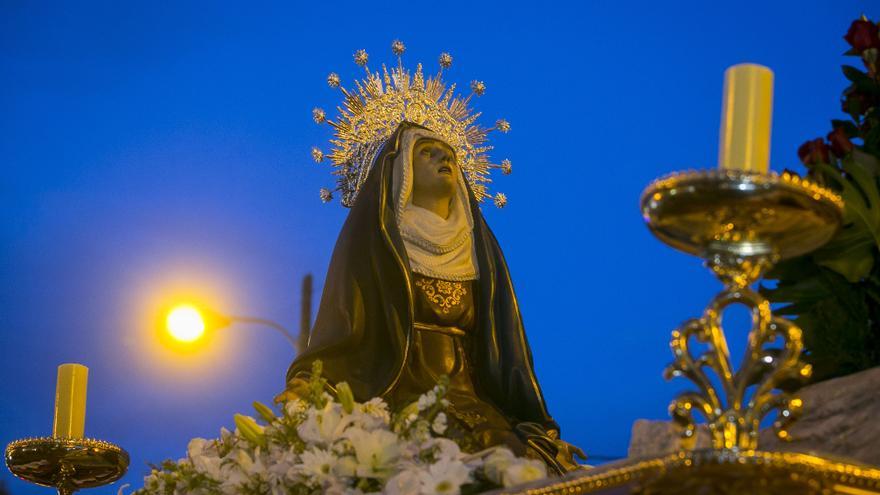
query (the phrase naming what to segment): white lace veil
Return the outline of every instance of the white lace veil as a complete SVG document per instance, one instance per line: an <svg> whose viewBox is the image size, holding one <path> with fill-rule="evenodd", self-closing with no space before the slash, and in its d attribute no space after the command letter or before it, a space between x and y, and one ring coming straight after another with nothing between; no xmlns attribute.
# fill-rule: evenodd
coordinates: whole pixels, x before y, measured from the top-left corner
<svg viewBox="0 0 880 495"><path fill-rule="evenodd" d="M418 140L428 138L444 142L437 134L425 129L412 128L404 131L400 141L399 153L394 164L394 180L393 197L395 201L397 222L413 271L430 277L454 281L474 280L480 277L475 259L473 236L473 219L463 175L459 167L457 186L451 203L449 216L445 219L431 211L412 204L412 185L413 179L412 160L413 148Z"/></svg>

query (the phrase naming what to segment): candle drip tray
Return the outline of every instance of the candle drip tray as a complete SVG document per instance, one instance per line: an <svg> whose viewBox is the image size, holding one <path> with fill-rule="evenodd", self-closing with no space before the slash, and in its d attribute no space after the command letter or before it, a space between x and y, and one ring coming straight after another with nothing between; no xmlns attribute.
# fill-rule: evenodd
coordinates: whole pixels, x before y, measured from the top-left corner
<svg viewBox="0 0 880 495"><path fill-rule="evenodd" d="M119 479L126 471L129 464L129 455L123 449L109 442L91 439L82 439L45 437L19 440L11 443L6 448L5 457L7 466L15 476L38 485L57 488L59 493L68 494L80 489L106 485Z"/></svg>
<svg viewBox="0 0 880 495"><path fill-rule="evenodd" d="M646 190L641 199L642 213L649 227L657 237L679 250L705 258L709 255L731 255L737 257L764 257L785 259L807 253L828 241L834 234L840 223L842 204L840 198L828 190L792 174L758 174L727 170L679 172L657 180Z"/></svg>

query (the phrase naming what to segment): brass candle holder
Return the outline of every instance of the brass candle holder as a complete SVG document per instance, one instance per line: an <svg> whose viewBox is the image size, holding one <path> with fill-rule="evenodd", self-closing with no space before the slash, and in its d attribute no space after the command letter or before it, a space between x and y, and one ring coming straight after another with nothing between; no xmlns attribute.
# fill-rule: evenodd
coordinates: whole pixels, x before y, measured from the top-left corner
<svg viewBox="0 0 880 495"><path fill-rule="evenodd" d="M786 425L797 418L803 403L792 390L810 375L811 368L800 360L803 344L800 329L790 321L772 314L769 302L749 287L778 261L810 252L830 240L842 223L843 201L834 193L795 175L759 174L720 169L677 173L655 181L643 192L640 209L653 235L676 249L699 256L724 285L723 291L714 298L701 317L689 320L673 332L671 344L675 359L665 372L666 378L687 377L699 390L682 393L670 404L670 412L675 422L682 427L685 448L692 448L696 437L695 412L705 417L715 449L756 449L761 419L775 410L778 414L774 426L779 437L787 438ZM752 321L746 352L738 369L733 368L721 320L722 312L732 304L741 304L751 311ZM692 345L695 341L704 345L705 351L695 353Z"/></svg>
<svg viewBox="0 0 880 495"><path fill-rule="evenodd" d="M124 475L129 465L129 455L125 450L109 442L84 438L66 438L45 437L18 440L8 444L5 453L6 465L13 474L19 478L37 485L56 488L60 495L69 495L80 489L102 486L116 481Z"/></svg>
<svg viewBox="0 0 880 495"><path fill-rule="evenodd" d="M803 346L800 329L791 322L773 315L768 301L749 287L777 261L809 252L827 242L841 225L843 203L836 194L794 175L759 174L725 170L677 172L652 183L641 195L641 210L650 230L663 241L679 250L699 256L725 286L700 317L687 321L672 333L673 363L665 370L668 378L680 376L690 379L698 390L680 394L670 405L671 416L682 428L684 450L656 456L626 459L587 470L575 471L547 485L546 481L500 490L497 494L554 495L588 494L597 495L641 494L646 495L735 494L772 495L880 495L880 468L808 453L758 451L758 431L763 417L777 410L776 434L787 438L786 425L796 418L803 405L793 388L810 374L810 367L799 360ZM742 304L752 312L752 324L746 352L738 369L733 367L721 321L723 310L733 304ZM697 416L705 418L713 443L712 449L693 450Z"/></svg>

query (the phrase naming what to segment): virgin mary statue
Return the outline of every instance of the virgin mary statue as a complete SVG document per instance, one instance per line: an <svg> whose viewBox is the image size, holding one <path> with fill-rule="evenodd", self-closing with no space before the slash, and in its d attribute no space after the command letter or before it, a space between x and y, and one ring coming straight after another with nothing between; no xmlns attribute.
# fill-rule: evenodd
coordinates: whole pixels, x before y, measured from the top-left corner
<svg viewBox="0 0 880 495"><path fill-rule="evenodd" d="M449 378L447 415L451 434L458 436L465 450L477 451L495 445L506 445L518 454L539 457L559 473L578 467L571 456L580 450L559 439L559 427L549 413L536 377L517 301L506 263L497 241L483 217L474 194L464 177L454 149L430 129L404 121L378 151L339 235L328 270L318 312L307 348L290 366L287 375L289 385L307 376L313 362L320 359L329 382L347 381L358 401L381 396L394 407L403 407L433 387L443 374Z"/></svg>

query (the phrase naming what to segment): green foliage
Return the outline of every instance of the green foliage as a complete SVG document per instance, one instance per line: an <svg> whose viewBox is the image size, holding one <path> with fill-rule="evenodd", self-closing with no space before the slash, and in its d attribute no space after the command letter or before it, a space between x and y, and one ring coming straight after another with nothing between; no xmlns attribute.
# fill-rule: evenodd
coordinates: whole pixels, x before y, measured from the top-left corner
<svg viewBox="0 0 880 495"><path fill-rule="evenodd" d="M845 202L844 225L830 242L811 254L782 262L768 274L766 278L778 280L775 288L762 287L762 292L771 302L783 304L777 313L792 317L804 332L806 358L814 367L814 381L852 373L880 365L880 109L880 84L876 64L876 48L853 47L849 54L861 58L867 71L851 66L843 66L843 74L851 84L842 94L842 110L849 115L850 120L833 120L827 143L820 138L808 141L797 151L811 178L839 193Z"/></svg>

